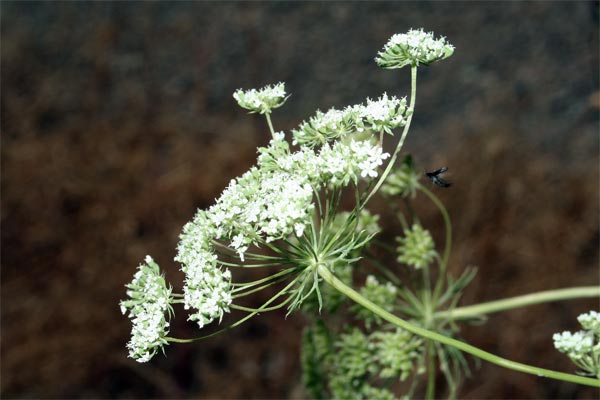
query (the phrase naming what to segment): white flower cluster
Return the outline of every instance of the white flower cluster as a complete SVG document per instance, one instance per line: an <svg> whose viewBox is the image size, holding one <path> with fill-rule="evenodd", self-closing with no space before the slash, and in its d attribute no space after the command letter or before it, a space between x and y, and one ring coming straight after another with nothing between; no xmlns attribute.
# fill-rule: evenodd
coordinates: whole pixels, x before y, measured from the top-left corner
<svg viewBox="0 0 600 400"><path fill-rule="evenodd" d="M392 134L392 129L406 124L405 114L406 110L406 98L399 99L394 96L388 97L385 92L379 99L375 100L367 99L367 104L358 106L356 110L361 119L358 131L361 131L361 128L366 128L377 132L384 131L389 134Z"/></svg>
<svg viewBox="0 0 600 400"><path fill-rule="evenodd" d="M417 30L411 29L406 33L393 35L378 54L375 60L380 67L391 69L394 68L401 68L408 65L412 66L427 65L435 61L444 59L452 55L454 51L454 46L446 42L444 36L436 40L432 32L427 33L421 29Z"/></svg>
<svg viewBox="0 0 600 400"><path fill-rule="evenodd" d="M315 116L311 117L308 122L304 121L299 127L299 129L293 131L294 140L292 144L298 144L305 146L313 147L319 145L323 145L328 142L350 133L354 130L354 114L332 108L324 114L318 110Z"/></svg>
<svg viewBox="0 0 600 400"><path fill-rule="evenodd" d="M164 277L160 275L159 267L150 256L146 256L145 263L139 266L132 282L125 286L128 288L127 294L130 300L120 301L121 313L126 314L129 310L129 317L132 321L131 339L128 343L129 357L133 358L140 362L147 362L155 355L158 349L168 344L165 338L169 332L169 325L165 313L170 318L173 313L171 305L172 300L171 288L167 287Z"/></svg>
<svg viewBox="0 0 600 400"><path fill-rule="evenodd" d="M348 142L338 141L332 144L326 143L317 151L303 146L299 151L292 153L285 157L280 157L277 161L278 168L300 179L304 179L313 187L319 187L323 185L342 186L357 182L359 178L375 178L378 174L377 168L389 157L389 153L383 153L382 148L368 140L357 141L352 139Z"/></svg>
<svg viewBox="0 0 600 400"><path fill-rule="evenodd" d="M554 334L553 339L555 348L562 353L566 354L582 371L583 374L595 376L600 379L600 313L591 310L589 313L583 314L577 318L584 330L573 333L568 331Z"/></svg>
<svg viewBox="0 0 600 400"><path fill-rule="evenodd" d="M269 113L274 109L283 105L287 99L285 89L285 84L280 82L280 83L273 85L268 85L258 90L256 89L251 89L246 91L239 89L232 95L242 108L250 110L250 113L258 113L262 114Z"/></svg>
<svg viewBox="0 0 600 400"><path fill-rule="evenodd" d="M325 185L344 186L361 178L373 178L377 176L377 169L389 155L382 152L381 147L368 141L337 142L332 145L327 143L317 152L307 147L291 153L282 133L277 133L268 147L259 150L258 166L252 168L239 178L232 180L215 204L205 211L199 210L193 221L186 224L180 239L176 260L183 264L182 270L185 274L184 296L185 308L199 310L188 318L197 321L200 327L222 317L224 312L228 312L231 301L231 276L228 270L224 271L219 267L213 241L225 242L244 262L244 255L250 245L276 240L294 234L301 237L314 209L313 198L314 190Z"/></svg>
<svg viewBox="0 0 600 400"><path fill-rule="evenodd" d="M194 309L198 311L189 315L188 320L196 321L201 328L216 319L221 320L225 312L229 312L229 307L232 301L231 290L231 274L229 270L219 268L217 257L212 242L215 237L215 227L207 212L200 210L195 216L193 221L188 223L184 226L175 260L183 264L182 269L185 275L184 288L184 306L185 310Z"/></svg>
<svg viewBox="0 0 600 400"><path fill-rule="evenodd" d="M579 359L592 350L594 340L592 332L581 331L573 333L567 331L560 333L553 334L554 345L557 350L568 355L573 358Z"/></svg>
<svg viewBox="0 0 600 400"><path fill-rule="evenodd" d="M595 335L600 336L600 313L593 311L589 311L591 312L582 314L577 318L582 327L586 330L593 332Z"/></svg>
<svg viewBox="0 0 600 400"><path fill-rule="evenodd" d="M394 96L389 97L385 92L378 100L367 99L366 104L360 104L348 107L343 110L331 109L325 113L317 111L316 115L310 118L308 122L304 121L297 130L293 131L293 143L308 147L321 146L328 142L355 132L362 132L366 130L374 132L385 132L392 135L392 130L405 125L407 115L406 98L399 99Z"/></svg>

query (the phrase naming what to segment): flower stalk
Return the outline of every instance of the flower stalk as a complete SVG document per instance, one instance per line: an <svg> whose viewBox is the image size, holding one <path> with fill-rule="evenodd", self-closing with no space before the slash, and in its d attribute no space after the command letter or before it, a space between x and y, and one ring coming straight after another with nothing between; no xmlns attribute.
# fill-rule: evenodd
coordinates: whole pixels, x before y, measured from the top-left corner
<svg viewBox="0 0 600 400"><path fill-rule="evenodd" d="M582 298L600 298L600 286L588 286L586 287L577 287L544 291L498 300L462 307L458 307L451 310L442 311L435 313L435 318L441 319L462 320L466 320L493 313L521 307L549 302Z"/></svg>
<svg viewBox="0 0 600 400"><path fill-rule="evenodd" d="M323 280L352 300L368 309L380 317L396 326L427 339L433 340L456 348L484 360L500 366L506 368L525 373L594 387L600 387L600 380L541 368L517 362L503 358L463 342L417 326L410 323L388 312L364 297L340 280L324 265L318 265L318 271Z"/></svg>

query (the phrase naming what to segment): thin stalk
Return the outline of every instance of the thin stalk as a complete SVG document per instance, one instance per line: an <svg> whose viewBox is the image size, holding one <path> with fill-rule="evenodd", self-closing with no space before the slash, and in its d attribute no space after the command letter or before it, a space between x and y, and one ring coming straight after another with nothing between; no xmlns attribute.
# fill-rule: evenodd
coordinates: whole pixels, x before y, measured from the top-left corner
<svg viewBox="0 0 600 400"><path fill-rule="evenodd" d="M361 209L364 208L367 203L370 199L379 189L389 174L403 145L409 130L414 112L414 108L416 99L417 67L413 66L411 69L411 94L409 107L408 109L409 115L400 139L386 168L380 177L377 183L360 207Z"/></svg>
<svg viewBox="0 0 600 400"><path fill-rule="evenodd" d="M590 286L586 287L577 287L544 291L500 300L492 301L464 307L460 307L449 310L439 312L435 314L435 318L448 318L454 320L471 318L492 313L530 305L556 301L580 298L600 297L600 286Z"/></svg>
<svg viewBox="0 0 600 400"><path fill-rule="evenodd" d="M266 112L265 115L268 125L272 138L275 139L275 133L270 116L270 113Z"/></svg>
<svg viewBox="0 0 600 400"><path fill-rule="evenodd" d="M432 341L428 340L426 344L427 359L427 370L428 378L427 383L426 394L425 398L429 400L435 399L435 382L436 374L435 361L435 357L434 346Z"/></svg>
<svg viewBox="0 0 600 400"><path fill-rule="evenodd" d="M428 339L443 343L502 367L529 374L596 387L600 387L600 380L536 367L506 359L485 351L476 347L460 341L414 325L394 315L383 309L361 295L353 289L345 284L332 274L325 265L321 264L317 267L320 275L327 283L351 299L374 313L383 319L393 324L410 332Z"/></svg>
<svg viewBox="0 0 600 400"><path fill-rule="evenodd" d="M436 195L435 195L428 189L422 185L418 185L418 187L438 208L443 218L445 226L445 243L443 255L439 265L440 265L433 295L433 303L436 304L441 292L445 276L452 245L452 227L450 218L446 208Z"/></svg>
<svg viewBox="0 0 600 400"><path fill-rule="evenodd" d="M183 339L171 337L166 337L167 342L184 343L190 343L208 338L222 333L242 324L243 323L264 310L279 297L287 293L288 289L295 285L298 280L300 276L299 276L294 279L280 291L268 300L259 308L255 311L249 314L231 325L207 335L199 337L188 339Z"/></svg>
<svg viewBox="0 0 600 400"><path fill-rule="evenodd" d="M280 304L273 306L259 309L248 307L232 304L229 306L233 309L250 312L267 312L276 310L281 308L291 301L292 297L288 297L288 298L281 302Z"/></svg>
<svg viewBox="0 0 600 400"><path fill-rule="evenodd" d="M443 267L442 274L447 266L450 254L452 243L452 230L451 221L447 210L439 198L428 189L424 186L419 184L418 187L438 208L443 218L445 225L445 245L443 254L441 262Z"/></svg>
<svg viewBox="0 0 600 400"><path fill-rule="evenodd" d="M253 281L243 282L235 282L231 285L239 289L243 289L258 285L278 278L279 277L286 275L299 269L298 267L291 267L286 269L285 269L261 279Z"/></svg>

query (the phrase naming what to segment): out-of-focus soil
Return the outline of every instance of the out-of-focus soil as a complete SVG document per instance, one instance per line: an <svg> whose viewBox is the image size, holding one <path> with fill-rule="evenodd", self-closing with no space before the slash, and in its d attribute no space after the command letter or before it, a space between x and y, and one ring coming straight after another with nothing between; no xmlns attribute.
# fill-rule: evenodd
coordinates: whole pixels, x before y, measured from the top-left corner
<svg viewBox="0 0 600 400"><path fill-rule="evenodd" d="M265 121L236 107L231 95L236 90L284 80L292 97L273 116L277 129L288 131L319 108L340 107L387 93L408 93L408 71L380 71L372 59L391 34L419 26L446 36L457 47L454 57L420 71L416 113L406 148L423 170L449 165L453 187L438 191L453 217L455 241L450 268L457 273L467 265L477 265L480 273L464 297L465 304L552 288L598 284L599 203L598 142L600 96L598 81L598 2L396 3L334 3L2 2L1 7L2 256L1 287L1 395L5 398L296 398L303 397L298 352L303 320L280 312L264 314L240 327L196 344L168 346L167 353L142 366L125 357L130 324L117 307L137 264L149 253L157 260L177 289L182 277L173 259L180 229L198 208L208 207L230 180L254 163L256 146L268 143ZM577 329L576 315L599 306L597 300L580 300L526 308L491 316L487 325L463 328L462 335L476 346L515 360L564 371L573 369L566 358L552 349L551 333ZM542 379L483 363L463 388L461 398L594 398L598 393L584 387ZM195 337L199 332L180 309L171 333L179 337ZM421 203L422 220L440 239L442 223L432 207ZM251 300L256 304L269 297L264 292ZM235 314L224 319L224 325L237 319ZM239 278L260 277L253 272ZM376 205L386 214L381 200Z"/></svg>

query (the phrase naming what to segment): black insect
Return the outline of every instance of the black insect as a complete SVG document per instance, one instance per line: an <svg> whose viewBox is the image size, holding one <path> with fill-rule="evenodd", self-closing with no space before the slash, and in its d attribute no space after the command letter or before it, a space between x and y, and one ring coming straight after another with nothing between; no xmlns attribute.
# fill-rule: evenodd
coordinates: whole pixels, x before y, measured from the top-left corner
<svg viewBox="0 0 600 400"><path fill-rule="evenodd" d="M443 179L440 175L447 171L448 169L447 167L443 167L439 169L432 172L426 172L425 175L430 179L432 183L438 186L443 188L447 188L451 186L451 183Z"/></svg>

